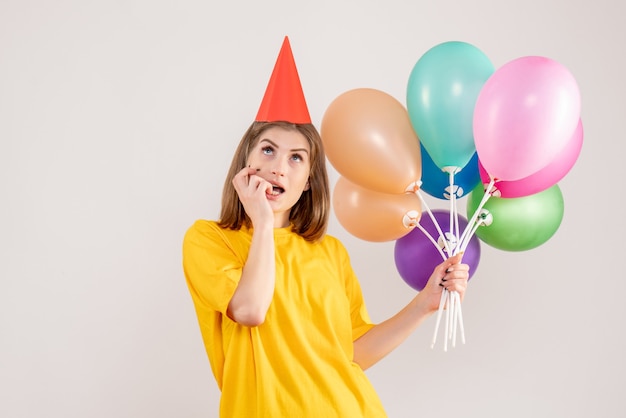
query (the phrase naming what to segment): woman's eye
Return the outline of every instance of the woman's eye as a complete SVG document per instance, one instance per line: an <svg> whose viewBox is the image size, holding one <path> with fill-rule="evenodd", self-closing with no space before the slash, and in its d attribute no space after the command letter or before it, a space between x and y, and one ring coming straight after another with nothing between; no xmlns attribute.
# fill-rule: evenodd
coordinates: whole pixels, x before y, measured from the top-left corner
<svg viewBox="0 0 626 418"><path fill-rule="evenodd" d="M262 153L268 155L272 154L273 150L272 147L267 146L262 148Z"/></svg>
<svg viewBox="0 0 626 418"><path fill-rule="evenodd" d="M303 160L301 156L302 155L296 154L295 153L292 157L293 160L297 161L301 161Z"/></svg>

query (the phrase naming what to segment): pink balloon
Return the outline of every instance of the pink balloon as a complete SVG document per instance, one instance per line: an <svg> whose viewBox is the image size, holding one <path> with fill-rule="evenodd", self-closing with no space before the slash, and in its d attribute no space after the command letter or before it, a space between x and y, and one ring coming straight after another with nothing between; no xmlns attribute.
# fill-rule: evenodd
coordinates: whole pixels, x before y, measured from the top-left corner
<svg viewBox="0 0 626 418"><path fill-rule="evenodd" d="M557 62L548 58L536 56L529 56L513 60L496 70L483 86L479 94L474 110L473 122L474 138L479 159L487 171L494 177L500 180L518 180L530 176L549 164L565 146L572 136L580 119L581 100L578 85L572 74L563 66Z"/></svg>
<svg viewBox="0 0 626 418"><path fill-rule="evenodd" d="M580 119L579 123L574 134L563 150L559 153L555 159L542 169L527 177L519 180L511 181L499 181L495 182L494 187L495 193L501 197L508 198L512 198L528 196L545 190L551 187L560 181L572 168L579 156L582 148L583 140L583 130L582 121ZM479 171L482 182L488 184L492 178L479 160Z"/></svg>

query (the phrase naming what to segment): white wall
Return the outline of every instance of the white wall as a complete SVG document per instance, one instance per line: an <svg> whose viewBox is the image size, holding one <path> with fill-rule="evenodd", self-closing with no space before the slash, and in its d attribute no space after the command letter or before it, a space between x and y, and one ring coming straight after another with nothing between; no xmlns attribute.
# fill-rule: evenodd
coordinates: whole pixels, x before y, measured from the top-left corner
<svg viewBox="0 0 626 418"><path fill-rule="evenodd" d="M314 123L319 124L327 105L340 93L356 87L380 88L403 102L408 76L417 59L433 45L450 40L466 41L480 48L498 66L524 55L542 55L559 61L575 75L582 93L585 142L579 161L560 185L565 199L565 215L559 232L541 248L512 254L483 245L483 255L463 305L467 344L444 353L441 347L429 348L435 318L368 373L392 417L623 417L624 361L624 219L620 210L625 106L623 10L616 0L436 1L269 1L258 2L164 1L5 1L0 2L0 417L215 417L219 393L211 375L181 268L181 240L186 229L195 219L217 217L222 184L234 147L255 115L284 35L289 35ZM393 260L393 243L367 243L348 235L333 217L330 232L344 240L351 253L373 320L384 320L412 297L413 291L398 277Z"/></svg>

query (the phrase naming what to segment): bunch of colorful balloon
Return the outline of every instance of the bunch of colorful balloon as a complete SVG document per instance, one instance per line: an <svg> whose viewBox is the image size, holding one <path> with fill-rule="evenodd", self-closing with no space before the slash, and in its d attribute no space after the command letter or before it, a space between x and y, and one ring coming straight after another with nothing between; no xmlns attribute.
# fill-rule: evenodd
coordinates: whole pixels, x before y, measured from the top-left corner
<svg viewBox="0 0 626 418"><path fill-rule="evenodd" d="M445 42L430 49L417 61L409 77L406 107L386 93L372 89L355 89L340 95L329 105L322 120L321 131L328 159L341 175L333 192L333 207L338 220L347 231L361 239L378 242L395 240L394 258L398 271L405 282L418 291L423 289L434 267L447 257L461 252L473 276L480 258L480 241L497 248L512 251L529 250L547 241L558 230L563 214L563 199L557 184L573 166L582 148L582 125L580 119L580 96L576 82L569 71L551 59L533 56L516 59L496 70L490 60L477 48L465 42ZM432 343L435 343L443 309L447 304L445 350L449 339L455 342L457 326L463 329L459 295L443 292ZM449 201L449 210L430 211L421 192ZM458 213L457 199L469 196L466 219Z"/></svg>

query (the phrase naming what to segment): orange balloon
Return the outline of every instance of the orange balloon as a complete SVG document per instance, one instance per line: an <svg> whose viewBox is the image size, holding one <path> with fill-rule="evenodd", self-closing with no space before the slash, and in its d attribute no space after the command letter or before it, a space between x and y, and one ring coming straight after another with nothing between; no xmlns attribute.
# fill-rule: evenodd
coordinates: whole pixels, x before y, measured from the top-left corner
<svg viewBox="0 0 626 418"><path fill-rule="evenodd" d="M419 140L411 124L406 108L393 97L379 90L363 88L348 91L337 97L328 107L323 117L320 131L327 157L337 171L352 182L369 189L385 193L400 193L417 190L421 177L421 154Z"/></svg>
<svg viewBox="0 0 626 418"><path fill-rule="evenodd" d="M351 182L344 177L340 177L335 186L333 194L333 208L340 224L350 233L356 237L367 241L380 242L396 240L409 233L419 221L421 216L421 202L418 196L414 193L387 194L369 190Z"/></svg>

